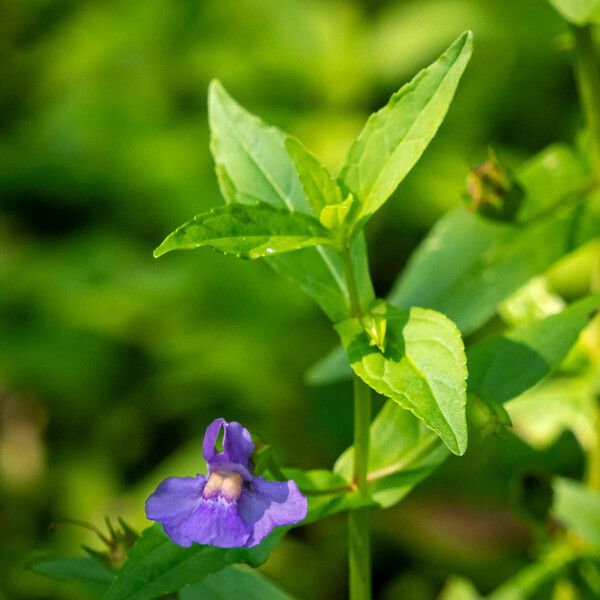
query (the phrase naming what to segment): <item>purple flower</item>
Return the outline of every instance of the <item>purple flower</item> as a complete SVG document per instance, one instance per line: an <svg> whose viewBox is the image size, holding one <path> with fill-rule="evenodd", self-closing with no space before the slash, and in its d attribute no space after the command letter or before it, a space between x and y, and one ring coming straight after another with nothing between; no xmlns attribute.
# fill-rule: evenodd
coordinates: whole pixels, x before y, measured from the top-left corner
<svg viewBox="0 0 600 600"><path fill-rule="evenodd" d="M146 502L146 514L149 519L160 522L168 536L178 545L188 547L194 542L227 548L256 546L276 526L293 524L305 519L307 512L307 500L300 492L294 481L272 482L253 476L250 457L255 447L248 431L237 422L228 423L223 419L217 419L208 426L203 441L203 455L208 467L208 476L165 478ZM218 452L214 445L223 427L223 452Z"/></svg>

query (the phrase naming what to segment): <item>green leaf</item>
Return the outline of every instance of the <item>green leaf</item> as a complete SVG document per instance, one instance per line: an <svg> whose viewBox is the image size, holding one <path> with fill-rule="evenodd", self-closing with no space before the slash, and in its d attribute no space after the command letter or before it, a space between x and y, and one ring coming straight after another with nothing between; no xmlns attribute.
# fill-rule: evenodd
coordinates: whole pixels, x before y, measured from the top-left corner
<svg viewBox="0 0 600 600"><path fill-rule="evenodd" d="M246 111L233 100L218 82L212 82L209 91L209 119L211 131L211 148L216 164L216 170L222 192L226 202L253 204L258 200L291 210L312 214L311 207L301 184L293 162L285 148L286 135L276 128L265 125L260 119ZM275 270L298 285L306 293L313 297L332 321L336 322L348 317L350 302L344 275L344 267L339 254L328 248L318 246L292 253L271 257L266 259ZM364 237L359 233L352 242L352 253L355 271L361 286L359 290L362 305L368 306L375 297L368 275L368 264Z"/></svg>
<svg viewBox="0 0 600 600"><path fill-rule="evenodd" d="M587 240L572 233L579 226L575 210L560 210L554 215L548 213L549 209L564 203L570 194L576 196L585 186L589 176L585 167L574 151L568 147L555 145L548 148L522 166L517 173L517 179L526 192L520 214L526 220L538 218L527 226L518 226L490 221L461 209L452 210L439 220L412 256L406 269L395 285L388 298L389 302L401 308L408 308L416 305L441 311L454 321L465 336L474 331L493 316L499 304L524 285L533 277L541 273L579 244Z"/></svg>
<svg viewBox="0 0 600 600"><path fill-rule="evenodd" d="M285 146L294 163L303 188L312 208L315 216L319 217L324 207L342 203L343 199L341 191L337 183L326 168L295 138L289 137L285 140Z"/></svg>
<svg viewBox="0 0 600 600"><path fill-rule="evenodd" d="M441 311L455 322L464 335L473 332L492 317L500 303L536 275L542 272L564 255L569 250L573 213L557 215L534 223L528 227L521 227L489 221L459 208L447 214L437 223L411 259L407 268L389 296L389 302L401 308L417 305Z"/></svg>
<svg viewBox="0 0 600 600"><path fill-rule="evenodd" d="M181 547L173 543L163 531L162 526L156 524L144 531L129 553L127 560L114 582L105 595L103 600L149 600L161 595L177 591L188 585L200 582L208 575L235 563L246 563L256 567L263 563L285 532L285 528L277 528L260 544L252 548L237 548L227 549L195 544L188 548Z"/></svg>
<svg viewBox="0 0 600 600"><path fill-rule="evenodd" d="M566 430L572 431L582 447L588 449L598 443L594 425L597 418L597 404L592 383L587 378L565 377L556 377L543 382L507 403L506 408L513 423L514 430L528 443L536 448L545 449L556 441L562 432Z"/></svg>
<svg viewBox="0 0 600 600"><path fill-rule="evenodd" d="M416 485L431 474L448 457L448 452L436 436L413 415L399 406L395 401L389 399L370 425L369 465L368 463L369 492L374 501L383 508L389 507L401 500ZM346 450L335 463L334 471L350 481L353 474L354 447Z"/></svg>
<svg viewBox="0 0 600 600"><path fill-rule="evenodd" d="M519 221L529 221L552 208L558 206L567 197L576 190L584 187L591 178L588 166L577 152L571 147L565 144L552 144L528 160L520 166L516 175L517 181L526 192L518 215Z"/></svg>
<svg viewBox="0 0 600 600"><path fill-rule="evenodd" d="M600 306L600 295L594 295L572 304L561 313L517 327L506 333L486 339L468 348L467 353L469 376L469 392L473 392L489 400L505 402L526 391L547 375L559 364L576 341L581 331L588 323Z"/></svg>
<svg viewBox="0 0 600 600"><path fill-rule="evenodd" d="M461 77L471 56L472 46L472 32L464 32L439 59L416 75L412 80L393 95L387 105L369 118L363 130L352 146L340 176L342 183L361 203L358 220L367 219L384 203L418 160L442 123Z"/></svg>
<svg viewBox="0 0 600 600"><path fill-rule="evenodd" d="M550 4L568 21L573 24L581 26L591 22L597 22L600 17L600 0L549 0Z"/></svg>
<svg viewBox="0 0 600 600"><path fill-rule="evenodd" d="M101 598L115 578L114 574L105 566L98 561L88 556L79 556L57 559L36 559L27 565L28 570L53 579L71 581L80 584L94 597Z"/></svg>
<svg viewBox="0 0 600 600"><path fill-rule="evenodd" d="M554 497L553 515L559 521L570 531L577 533L597 550L600 550L600 493L590 490L578 482L558 477L553 483Z"/></svg>
<svg viewBox="0 0 600 600"><path fill-rule="evenodd" d="M385 316L387 321L386 349L384 353L372 345L360 319L350 319L336 325L353 370L370 386L378 392L391 398L404 408L409 410L440 436L449 449L456 454L463 454L467 444L467 433L465 412L466 396L465 383L467 375L463 343L458 330L454 324L442 314L430 310L414 308L409 311L402 311L388 306Z"/></svg>
<svg viewBox="0 0 600 600"><path fill-rule="evenodd" d="M201 583L184 588L180 593L181 600L205 600L209 598L213 600L229 600L242 597L246 600L291 600L292 597L287 594L256 570L235 566L231 566L206 577Z"/></svg>
<svg viewBox="0 0 600 600"><path fill-rule="evenodd" d="M258 258L298 250L302 248L324 244L330 244L334 241L328 231L316 219L301 213L296 213L264 203L252 205L233 204L213 209L207 213L199 215L170 234L154 252L155 258L173 250L191 249L208 246L225 253L248 258Z"/></svg>

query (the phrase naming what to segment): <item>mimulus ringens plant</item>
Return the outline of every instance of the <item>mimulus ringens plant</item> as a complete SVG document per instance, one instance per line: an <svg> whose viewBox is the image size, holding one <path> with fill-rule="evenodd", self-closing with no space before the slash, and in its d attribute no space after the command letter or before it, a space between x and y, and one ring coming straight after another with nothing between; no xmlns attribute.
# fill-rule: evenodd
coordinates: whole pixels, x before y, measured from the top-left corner
<svg viewBox="0 0 600 600"><path fill-rule="evenodd" d="M253 476L250 457L254 451L254 444L248 431L237 422L227 422L221 418L212 422L206 430L202 446L204 458L207 462L208 476L200 475L194 477L174 477L163 480L146 502L146 514L149 519L160 522L168 536L178 545L188 547L194 542L226 548L256 546L275 526L290 525L303 520L307 513L307 500L300 492L294 481L274 482ZM223 428L223 452L218 452L214 444Z"/></svg>

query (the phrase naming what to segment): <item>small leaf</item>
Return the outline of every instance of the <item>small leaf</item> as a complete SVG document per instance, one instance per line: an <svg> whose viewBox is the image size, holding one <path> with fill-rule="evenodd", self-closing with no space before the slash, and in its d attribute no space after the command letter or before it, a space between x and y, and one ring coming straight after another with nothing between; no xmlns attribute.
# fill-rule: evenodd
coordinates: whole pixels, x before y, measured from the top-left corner
<svg viewBox="0 0 600 600"><path fill-rule="evenodd" d="M369 492L373 499L380 507L387 508L395 504L410 492L412 488L428 476L447 459L448 452L437 437L412 414L402 408L394 400L389 399L370 425L369 459L368 468ZM335 463L334 471L351 481L353 473L354 447L346 450Z"/></svg>
<svg viewBox="0 0 600 600"><path fill-rule="evenodd" d="M230 600L234 598L242 597L246 600L292 600L292 598L259 572L254 570L237 566L231 566L206 577L201 583L184 588L180 593L181 600L204 600L208 598L212 600Z"/></svg>
<svg viewBox="0 0 600 600"><path fill-rule="evenodd" d="M517 327L506 333L486 339L468 348L467 352L469 375L469 391L491 400L506 402L529 389L552 371L566 355L577 339L581 331L589 322L600 305L600 295L594 295L572 304L561 313Z"/></svg>
<svg viewBox="0 0 600 600"><path fill-rule="evenodd" d="M593 22L597 23L600 18L600 0L549 0L550 4L569 22L580 26Z"/></svg>
<svg viewBox="0 0 600 600"><path fill-rule="evenodd" d="M301 249L306 247L334 243L326 229L310 216L277 208L265 203L261 203L254 205L230 204L197 216L191 221L183 225L167 237L155 251L155 258L173 250L192 249L204 246L209 246L222 252L246 258L257 258Z"/></svg>
<svg viewBox="0 0 600 600"><path fill-rule="evenodd" d="M319 215L319 222L328 229L334 232L342 232L352 208L354 200L352 194L349 194L346 200L337 204L328 205L323 207Z"/></svg>
<svg viewBox="0 0 600 600"><path fill-rule="evenodd" d="M285 146L294 163L303 188L313 210L315 216L320 216L324 207L341 204L343 200L342 194L337 183L326 168L304 147L298 139L289 136L285 141Z"/></svg>
<svg viewBox="0 0 600 600"><path fill-rule="evenodd" d="M600 550L600 493L590 490L578 482L558 477L553 484L554 494L553 516L569 530L578 534L590 544L594 546L596 550Z"/></svg>
<svg viewBox="0 0 600 600"><path fill-rule="evenodd" d="M116 577L105 565L88 556L77 556L57 559L38 559L31 562L27 565L29 571L55 579L76 582L82 586L96 598L101 598Z"/></svg>
<svg viewBox="0 0 600 600"><path fill-rule="evenodd" d="M391 398L404 408L409 410L440 436L449 449L456 454L463 454L467 444L467 434L465 410L466 400L466 362L462 340L456 326L442 314L430 310L415 308L403 312L388 305L385 317L387 321L386 348L385 354L373 347L360 319L350 319L336 325L352 367L356 374L379 393Z"/></svg>
<svg viewBox="0 0 600 600"><path fill-rule="evenodd" d="M385 202L418 160L442 123L461 77L471 56L472 46L472 32L464 32L438 60L415 76L412 80L393 95L387 105L369 118L363 130L352 146L340 176L341 183L360 201L359 221L368 218Z"/></svg>

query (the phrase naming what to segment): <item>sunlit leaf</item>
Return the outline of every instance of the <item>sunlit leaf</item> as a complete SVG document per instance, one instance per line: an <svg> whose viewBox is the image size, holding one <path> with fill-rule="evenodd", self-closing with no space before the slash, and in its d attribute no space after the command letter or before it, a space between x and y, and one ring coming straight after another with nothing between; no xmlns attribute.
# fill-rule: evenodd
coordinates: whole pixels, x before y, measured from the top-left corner
<svg viewBox="0 0 600 600"><path fill-rule="evenodd" d="M268 126L237 104L218 82L212 82L209 93L209 119L211 130L211 149L214 157L221 190L227 202L254 204L258 200L291 210L313 214L295 169L294 163L286 151L285 142L287 136L277 128ZM297 284L306 293L315 299L333 322L349 317L349 295L345 281L343 264L338 254L328 248L318 246L293 253L267 258L268 262L280 273ZM363 236L358 234L352 243L352 253L362 305L367 306L372 302L374 295L368 274L366 249Z"/></svg>
<svg viewBox="0 0 600 600"><path fill-rule="evenodd" d="M582 201L581 194L589 177L585 166L573 149L562 145L553 145L523 164L516 174L525 194L519 218L528 225L512 225L491 221L461 209L452 210L439 220L412 256L407 267L398 280L388 298L389 302L402 308L421 306L442 312L455 322L465 336L477 329L493 316L499 304L537 275L544 271L568 252L590 238L572 234L580 227L574 210L569 210L575 201Z"/></svg>
<svg viewBox="0 0 600 600"><path fill-rule="evenodd" d="M341 191L337 183L326 168L295 138L289 137L285 141L285 146L294 163L303 188L313 210L315 216L319 216L323 208L330 205L340 204L343 200Z"/></svg>
<svg viewBox="0 0 600 600"><path fill-rule="evenodd" d="M488 321L495 312L499 303L508 297L534 276L542 272L564 255L569 246L572 217L570 213L544 219L525 228L486 220L462 209L456 209L443 217L434 227L426 239L413 255L407 268L389 296L389 302L401 308L417 305L440 311L453 320L465 335L475 330Z"/></svg>
<svg viewBox="0 0 600 600"><path fill-rule="evenodd" d="M516 432L532 446L543 449L555 442L563 431L571 430L583 448L591 448L598 442L595 430L595 424L597 417L597 403L591 382L583 377L556 377L546 381L508 402L506 406Z"/></svg>
<svg viewBox="0 0 600 600"><path fill-rule="evenodd" d="M369 118L363 130L352 146L340 176L342 183L360 202L359 220L368 218L384 203L418 160L442 123L461 77L471 56L472 46L472 33L464 32L438 60L415 76L412 80L393 95L387 105Z"/></svg>
<svg viewBox="0 0 600 600"><path fill-rule="evenodd" d="M327 230L315 219L302 213L296 213L264 203L254 205L232 204L214 209L207 213L199 215L170 234L154 252L155 258L173 250L192 249L208 246L225 253L247 258L258 258L298 250L302 248L324 244L330 244L334 241Z"/></svg>
<svg viewBox="0 0 600 600"><path fill-rule="evenodd" d="M402 311L388 306L385 316L387 320L386 348L384 353L372 345L360 319L350 319L338 324L336 328L346 349L351 366L357 375L378 392L392 399L419 418L431 429L437 433L452 452L462 454L466 450L467 438L465 411L466 398L465 383L467 375L464 348L460 334L455 325L443 315L430 310L414 308L409 311Z"/></svg>

